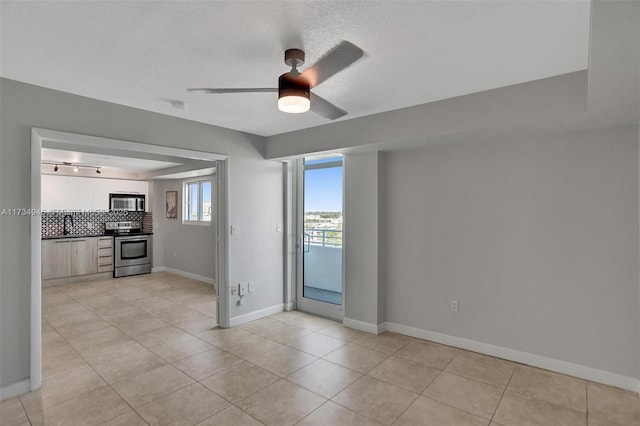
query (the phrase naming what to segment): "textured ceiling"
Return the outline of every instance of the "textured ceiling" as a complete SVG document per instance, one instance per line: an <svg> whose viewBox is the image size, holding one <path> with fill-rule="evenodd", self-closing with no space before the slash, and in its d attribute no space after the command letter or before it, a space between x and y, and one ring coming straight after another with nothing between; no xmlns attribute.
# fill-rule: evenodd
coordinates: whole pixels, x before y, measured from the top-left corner
<svg viewBox="0 0 640 426"><path fill-rule="evenodd" d="M304 48L308 66L341 40L349 40L366 51L364 59L316 88L316 93L349 112L344 120L581 70L588 67L589 1L446 1L262 1L70 2L2 1L1 6L1 76L89 97L266 136L331 123L311 112L295 115L278 112L275 94L197 95L186 93L186 87L276 87L278 74L288 71L282 59L284 48ZM180 100L188 103L186 110L172 109L169 100Z"/></svg>

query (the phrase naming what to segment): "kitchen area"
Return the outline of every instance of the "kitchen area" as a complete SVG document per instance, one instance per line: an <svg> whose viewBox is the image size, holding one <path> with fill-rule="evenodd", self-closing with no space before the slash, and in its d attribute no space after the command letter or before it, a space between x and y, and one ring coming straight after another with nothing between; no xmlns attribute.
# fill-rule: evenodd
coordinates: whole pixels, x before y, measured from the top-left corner
<svg viewBox="0 0 640 426"><path fill-rule="evenodd" d="M155 147L135 143L53 131L40 130L47 135L40 149L40 200L41 286L47 287L112 279L161 272L168 272L213 285L216 265L215 224L216 171L216 155L196 152ZM193 198L193 190L201 192Z"/></svg>
<svg viewBox="0 0 640 426"><path fill-rule="evenodd" d="M153 217L149 208L151 201L148 181L140 181L71 176L52 174L42 174L42 278L44 287L84 280L114 278L151 272L153 255ZM65 165L53 165L59 170Z"/></svg>
<svg viewBox="0 0 640 426"><path fill-rule="evenodd" d="M193 373L186 366L187 361L213 349L208 336L219 324L218 294L215 283L217 259L216 238L217 155L43 129L38 129L40 156L32 159L32 197L39 199L39 207L31 217L31 249L39 254L32 263L37 279L31 281L32 300L38 305L32 312L32 350L37 380L50 389L67 380L89 380L97 386L119 387L142 380L148 375L169 373L186 376ZM35 398L26 402L25 411L36 418L47 404Z"/></svg>

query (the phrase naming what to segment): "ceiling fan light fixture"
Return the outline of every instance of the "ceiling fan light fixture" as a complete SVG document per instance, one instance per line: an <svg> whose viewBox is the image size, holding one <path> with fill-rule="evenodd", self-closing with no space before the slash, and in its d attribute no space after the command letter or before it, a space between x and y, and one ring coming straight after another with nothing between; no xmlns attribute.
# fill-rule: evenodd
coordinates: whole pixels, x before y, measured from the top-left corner
<svg viewBox="0 0 640 426"><path fill-rule="evenodd" d="M291 72L283 74L279 78L278 101L278 106L279 110L288 113L303 113L309 111L310 107L310 90L309 85L305 80L301 78L297 72Z"/></svg>
<svg viewBox="0 0 640 426"><path fill-rule="evenodd" d="M303 96L294 96L290 95L288 96L280 97L278 100L278 108L282 111L288 113L303 113L309 111L310 107L310 100Z"/></svg>

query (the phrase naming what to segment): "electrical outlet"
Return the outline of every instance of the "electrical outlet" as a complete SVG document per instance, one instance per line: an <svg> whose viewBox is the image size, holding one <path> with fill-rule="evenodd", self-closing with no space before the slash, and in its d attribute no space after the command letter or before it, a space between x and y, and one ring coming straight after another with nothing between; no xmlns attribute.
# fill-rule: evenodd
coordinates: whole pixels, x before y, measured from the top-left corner
<svg viewBox="0 0 640 426"><path fill-rule="evenodd" d="M281 232L282 230L282 224L278 223L276 225L276 232Z"/></svg>
<svg viewBox="0 0 640 426"><path fill-rule="evenodd" d="M255 282L251 281L249 282L248 283L248 292L255 292Z"/></svg>
<svg viewBox="0 0 640 426"><path fill-rule="evenodd" d="M230 229L231 235L236 235L238 232L237 226L232 224Z"/></svg>
<svg viewBox="0 0 640 426"><path fill-rule="evenodd" d="M450 303L450 310L453 312L458 312L459 308L458 301L456 300L452 300Z"/></svg>

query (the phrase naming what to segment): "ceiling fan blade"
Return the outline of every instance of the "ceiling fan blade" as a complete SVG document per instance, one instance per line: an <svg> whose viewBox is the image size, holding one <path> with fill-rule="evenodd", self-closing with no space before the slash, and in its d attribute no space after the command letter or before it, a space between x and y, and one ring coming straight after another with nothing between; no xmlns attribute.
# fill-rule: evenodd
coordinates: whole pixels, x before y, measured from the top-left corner
<svg viewBox="0 0 640 426"><path fill-rule="evenodd" d="M364 51L354 44L347 41L343 41L330 50L313 65L305 70L301 75L309 82L311 87L315 87L339 72L348 67L363 56Z"/></svg>
<svg viewBox="0 0 640 426"><path fill-rule="evenodd" d="M191 88L187 89L190 93L199 94L218 94L241 93L269 93L278 92L278 88Z"/></svg>
<svg viewBox="0 0 640 426"><path fill-rule="evenodd" d="M310 109L317 114L325 118L332 120L345 116L347 112L333 104L321 97L311 92L310 95L310 103L311 101Z"/></svg>

